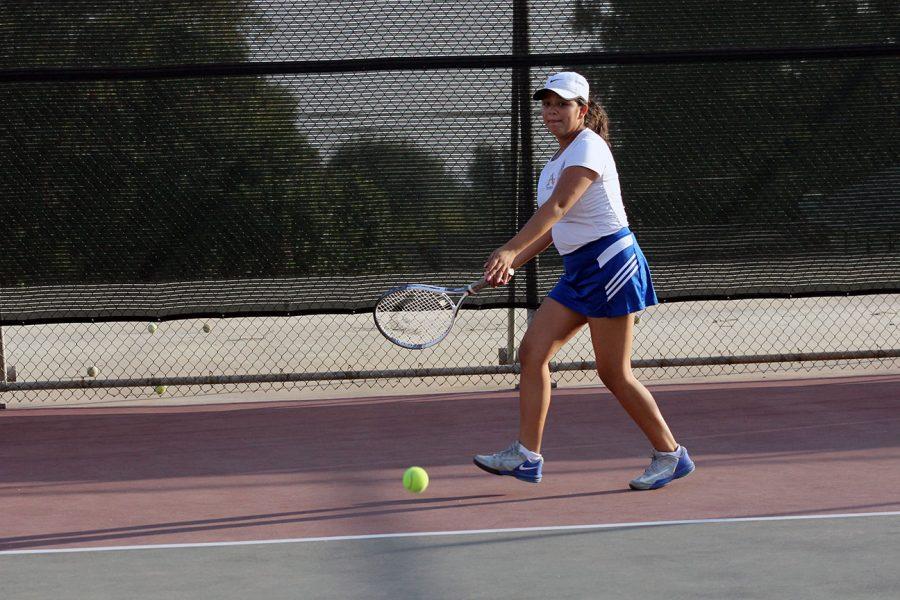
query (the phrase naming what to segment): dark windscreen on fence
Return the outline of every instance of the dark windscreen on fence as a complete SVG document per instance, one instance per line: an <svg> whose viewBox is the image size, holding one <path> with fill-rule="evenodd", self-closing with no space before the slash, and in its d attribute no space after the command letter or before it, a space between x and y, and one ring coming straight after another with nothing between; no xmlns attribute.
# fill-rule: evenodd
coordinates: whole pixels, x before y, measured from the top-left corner
<svg viewBox="0 0 900 600"><path fill-rule="evenodd" d="M561 69L582 71L611 117L612 144L629 219L648 257L661 300L677 300L894 291L900 289L900 148L896 126L900 101L896 6L889 2L758 3L581 1L549 2L368 3L234 0L205 3L182 1L104 3L90 0L73 4L45 1L10 3L2 9L0 61L0 213L0 323L359 311L371 308L380 290L408 281L458 286L478 277L486 256L512 236L534 210L536 174L557 148L530 96L550 73ZM476 307L536 306L561 273L561 260L552 248L518 275L512 288L480 294L466 305Z"/></svg>

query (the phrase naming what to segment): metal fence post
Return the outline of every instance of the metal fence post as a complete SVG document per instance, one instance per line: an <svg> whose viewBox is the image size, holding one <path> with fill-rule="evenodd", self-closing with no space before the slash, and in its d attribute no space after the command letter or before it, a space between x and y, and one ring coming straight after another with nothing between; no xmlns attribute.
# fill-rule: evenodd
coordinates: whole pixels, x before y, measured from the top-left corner
<svg viewBox="0 0 900 600"><path fill-rule="evenodd" d="M507 309L507 344L505 350L505 354L501 354L501 359L500 364L513 364L517 361L515 360L516 346L516 339L515 308L511 307Z"/></svg>
<svg viewBox="0 0 900 600"><path fill-rule="evenodd" d="M0 324L0 383L7 383L7 369L5 359L5 353L3 339L3 328ZM5 403L0 400L0 410L5 409L6 407ZM3 390L0 390L0 398L2 398Z"/></svg>
<svg viewBox="0 0 900 600"><path fill-rule="evenodd" d="M518 86L515 91L519 103L518 118L519 116L520 144L518 178L518 221L516 228L520 230L535 212L535 189L533 159L531 74L531 69L528 65L515 68ZM530 54L529 8L527 0L517 0L514 5L513 14L513 54L517 56L526 56ZM525 300L532 308L538 304L537 283L539 268L537 256L525 266Z"/></svg>
<svg viewBox="0 0 900 600"><path fill-rule="evenodd" d="M512 75L511 113L512 117L511 146L511 168L514 199L514 230L519 230L531 216L534 210L531 121L530 66L513 66ZM516 0L513 4L512 52L514 56L527 56L530 52L530 42L527 0ZM515 310L512 306L507 311L507 347L501 350L501 364L514 365L517 361ZM525 300L532 306L536 304L537 257L525 266ZM515 305L519 292L515 278L509 285L509 302Z"/></svg>

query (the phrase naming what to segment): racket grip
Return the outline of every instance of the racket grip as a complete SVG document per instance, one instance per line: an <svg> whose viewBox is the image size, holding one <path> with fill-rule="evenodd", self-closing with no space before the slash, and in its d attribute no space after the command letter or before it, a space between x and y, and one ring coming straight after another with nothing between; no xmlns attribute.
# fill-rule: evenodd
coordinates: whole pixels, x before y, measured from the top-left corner
<svg viewBox="0 0 900 600"><path fill-rule="evenodd" d="M481 279L469 285L467 290L469 294L476 294L484 288L490 286L485 278L481 278ZM509 271L509 275L512 277L515 273L514 269L510 268Z"/></svg>

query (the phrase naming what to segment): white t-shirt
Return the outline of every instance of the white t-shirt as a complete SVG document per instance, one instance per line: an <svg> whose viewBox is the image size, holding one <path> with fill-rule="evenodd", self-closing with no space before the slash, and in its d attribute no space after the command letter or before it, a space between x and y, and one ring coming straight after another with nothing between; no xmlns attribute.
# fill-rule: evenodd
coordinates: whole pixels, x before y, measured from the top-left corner
<svg viewBox="0 0 900 600"><path fill-rule="evenodd" d="M564 169L570 166L581 166L596 172L598 176L571 209L552 228L553 241L559 253L565 255L594 240L616 232L628 224L622 200L618 176L611 150L603 138L593 130L584 129L560 155L548 162L541 172L538 184L537 203L540 207L549 199Z"/></svg>

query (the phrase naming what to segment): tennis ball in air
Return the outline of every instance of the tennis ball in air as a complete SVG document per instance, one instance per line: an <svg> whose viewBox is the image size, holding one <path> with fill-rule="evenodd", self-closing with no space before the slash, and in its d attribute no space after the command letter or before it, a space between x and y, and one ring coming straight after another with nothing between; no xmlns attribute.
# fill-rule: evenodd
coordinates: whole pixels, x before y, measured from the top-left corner
<svg viewBox="0 0 900 600"><path fill-rule="evenodd" d="M90 366L87 370L87 375L90 377L96 377L98 374L98 369L94 366Z"/></svg>
<svg viewBox="0 0 900 600"><path fill-rule="evenodd" d="M421 493L428 487L429 479L427 472L422 467L414 466L409 468L404 472L403 479L403 486L409 491L415 493Z"/></svg>
<svg viewBox="0 0 900 600"><path fill-rule="evenodd" d="M158 327L156 323L150 323L148 326L148 330L150 334L154 334L157 331Z"/></svg>
<svg viewBox="0 0 900 600"><path fill-rule="evenodd" d="M202 327L202 331L205 333L209 333L211 332L212 328L208 323L205 323Z"/></svg>
<svg viewBox="0 0 900 600"><path fill-rule="evenodd" d="M167 388L166 386L162 385L156 385L155 390L156 394L161 395L166 392Z"/></svg>
<svg viewBox="0 0 900 600"><path fill-rule="evenodd" d="M637 325L640 323L641 319L641 318L639 314L635 314L634 320L634 324Z"/></svg>

